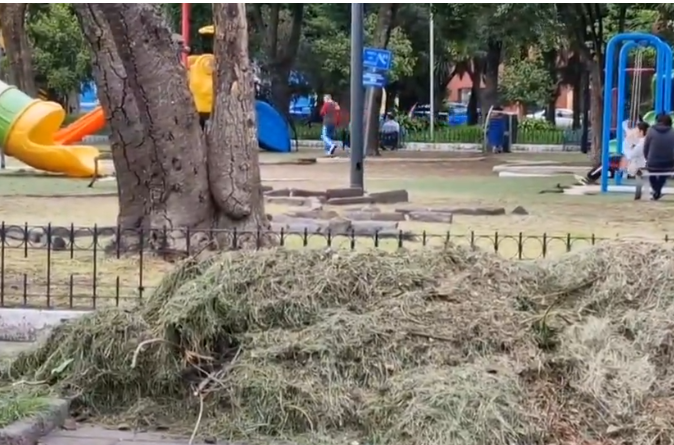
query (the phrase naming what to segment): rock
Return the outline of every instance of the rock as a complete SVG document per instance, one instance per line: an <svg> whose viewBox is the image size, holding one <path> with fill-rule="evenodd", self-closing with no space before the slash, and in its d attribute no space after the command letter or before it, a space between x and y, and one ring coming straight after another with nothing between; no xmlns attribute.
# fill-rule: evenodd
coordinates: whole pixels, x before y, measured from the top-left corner
<svg viewBox="0 0 674 445"><path fill-rule="evenodd" d="M4 230L4 234L5 238L22 241L26 239L27 233L25 227L21 226L5 226Z"/></svg>
<svg viewBox="0 0 674 445"><path fill-rule="evenodd" d="M338 217L339 215L336 211L318 209L314 210L305 210L297 209L292 211L287 212L286 215L296 218L319 219L325 220L329 220Z"/></svg>
<svg viewBox="0 0 674 445"><path fill-rule="evenodd" d="M493 207L477 207L475 208L454 208L432 209L428 209L430 210L443 213L451 213L455 215L478 216L499 216L507 214L505 208Z"/></svg>
<svg viewBox="0 0 674 445"><path fill-rule="evenodd" d="M360 211L365 212L379 212L381 211L379 207L372 205L368 205L361 208Z"/></svg>
<svg viewBox="0 0 674 445"><path fill-rule="evenodd" d="M407 191L403 189L398 190L394 190L381 192L370 193L368 196L372 199L372 203L379 204L394 204L398 203L409 202L409 195Z"/></svg>
<svg viewBox="0 0 674 445"><path fill-rule="evenodd" d="M357 188L336 188L334 189L330 189L326 190L325 195L328 200L336 198L341 198L360 197L364 195L363 189Z"/></svg>
<svg viewBox="0 0 674 445"><path fill-rule="evenodd" d="M285 205L298 206L305 206L312 202L310 198L292 197L268 197L267 202L271 204Z"/></svg>
<svg viewBox="0 0 674 445"><path fill-rule="evenodd" d="M72 417L68 417L70 418L65 419L61 428L66 431L73 431L77 430L77 422Z"/></svg>
<svg viewBox="0 0 674 445"><path fill-rule="evenodd" d="M379 232L396 230L398 227L398 222L372 221L351 221L351 230L354 234L359 235L373 235Z"/></svg>
<svg viewBox="0 0 674 445"><path fill-rule="evenodd" d="M321 191L316 191L300 189L290 189L290 193L289 196L294 197L326 197L326 193Z"/></svg>
<svg viewBox="0 0 674 445"><path fill-rule="evenodd" d="M417 236L413 233L408 231L394 230L384 230L377 232L377 238L382 239L401 239L405 241L413 241L417 240Z"/></svg>
<svg viewBox="0 0 674 445"><path fill-rule="evenodd" d="M370 204L374 202L370 196L355 196L357 197L352 197L336 198L328 199L327 204L330 205L340 206L347 205L366 204Z"/></svg>
<svg viewBox="0 0 674 445"><path fill-rule="evenodd" d="M424 211L414 211L407 214L407 219L408 217L410 221L414 221L430 223L436 223L451 224L453 221L453 215L450 213L444 213ZM406 216L401 214L400 214L402 216Z"/></svg>
<svg viewBox="0 0 674 445"><path fill-rule="evenodd" d="M523 216L525 215L529 215L529 213L525 208L521 206L518 206L514 209L513 209L511 213L514 215L519 215Z"/></svg>
<svg viewBox="0 0 674 445"><path fill-rule="evenodd" d="M348 233L351 226L351 222L343 219L319 220L296 218L292 218L282 215L286 219L279 221L278 219L272 223L272 228L276 233L282 230L287 233L297 233L301 234L305 232L309 233L334 234L343 234Z"/></svg>
<svg viewBox="0 0 674 445"><path fill-rule="evenodd" d="M423 207L413 206L408 206L406 207L397 208L393 211L399 213L406 215L411 212L416 211L427 211L428 209Z"/></svg>
<svg viewBox="0 0 674 445"><path fill-rule="evenodd" d="M400 213L390 212L386 213L378 212L373 212L353 211L351 212L346 212L345 217L354 221L390 221L399 222L405 220L405 215Z"/></svg>
<svg viewBox="0 0 674 445"><path fill-rule="evenodd" d="M56 236L58 237L52 237L52 242L51 244L52 250L57 251L63 251L67 249L67 244L64 238L60 237Z"/></svg>
<svg viewBox="0 0 674 445"><path fill-rule="evenodd" d="M272 197L286 197L290 196L290 190L286 188L282 189L273 189L264 193L265 196Z"/></svg>
<svg viewBox="0 0 674 445"><path fill-rule="evenodd" d="M268 221L272 221L273 219L273 215L271 214L266 214L266 217Z"/></svg>
<svg viewBox="0 0 674 445"><path fill-rule="evenodd" d="M406 214L413 212L449 213L455 215L478 216L498 216L507 214L505 208L493 207L477 207L473 208L463 207L455 207L457 208L447 207L436 208L428 207L409 206L395 209L395 212Z"/></svg>
<svg viewBox="0 0 674 445"><path fill-rule="evenodd" d="M273 187L271 186L266 185L262 185L261 188L262 193L265 194L273 190Z"/></svg>
<svg viewBox="0 0 674 445"><path fill-rule="evenodd" d="M33 228L29 230L27 234L28 236L28 241L35 244L41 244L43 241L45 237L45 232L43 228Z"/></svg>
<svg viewBox="0 0 674 445"><path fill-rule="evenodd" d="M319 210L323 208L323 204L326 200L326 198L324 197L310 197L305 204L305 205L309 206L312 210Z"/></svg>

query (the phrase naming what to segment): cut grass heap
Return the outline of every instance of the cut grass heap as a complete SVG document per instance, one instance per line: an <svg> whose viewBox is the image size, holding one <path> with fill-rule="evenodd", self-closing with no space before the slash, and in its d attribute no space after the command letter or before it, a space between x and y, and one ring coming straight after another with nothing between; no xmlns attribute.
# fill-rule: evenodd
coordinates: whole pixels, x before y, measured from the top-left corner
<svg viewBox="0 0 674 445"><path fill-rule="evenodd" d="M56 389L76 397L77 407L101 414L123 415L145 424L186 422L186 413L198 413L201 399L205 407L200 429L225 438L283 437L296 442L439 445L586 443L594 440L630 444L674 443L672 388L674 296L674 250L658 245L635 242L612 242L553 261L534 263L510 262L492 254L452 247L440 251L336 253L328 251L277 251L225 254L200 263L187 262L166 278L141 313L109 308L59 327L42 347L15 360L9 377L43 380Z"/></svg>

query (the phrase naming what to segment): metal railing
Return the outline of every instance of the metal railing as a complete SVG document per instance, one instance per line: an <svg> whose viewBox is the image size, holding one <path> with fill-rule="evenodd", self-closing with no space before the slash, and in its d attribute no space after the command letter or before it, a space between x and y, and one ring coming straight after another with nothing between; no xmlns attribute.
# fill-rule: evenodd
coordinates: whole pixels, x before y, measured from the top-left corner
<svg viewBox="0 0 674 445"><path fill-rule="evenodd" d="M126 231L117 227L37 226L19 226L0 223L0 307L25 307L91 309L107 306L121 306L141 304L166 273L176 265L148 252L147 247L168 236L184 240L188 250L190 240L201 234L188 231L173 231L169 234L162 230ZM375 232L365 235L353 233L268 232L244 233L230 231L212 234L226 240L226 248L233 250L240 248L244 240L250 246L251 240L260 247L270 236L276 245L290 249L309 248L325 248L355 250L372 248L390 250L441 247L450 243L489 250L508 258L527 260L549 257L599 243L607 238L543 234L539 235L491 233L412 233L404 231ZM134 253L124 252L121 247L130 235L137 243Z"/></svg>

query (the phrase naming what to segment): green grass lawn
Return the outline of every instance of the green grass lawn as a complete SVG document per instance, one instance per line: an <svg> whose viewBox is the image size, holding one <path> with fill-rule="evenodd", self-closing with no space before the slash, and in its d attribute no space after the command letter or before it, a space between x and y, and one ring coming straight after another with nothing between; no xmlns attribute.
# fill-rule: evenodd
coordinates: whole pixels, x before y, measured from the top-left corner
<svg viewBox="0 0 674 445"><path fill-rule="evenodd" d="M0 196L85 196L105 194L116 194L117 190L117 185L115 181L100 181L90 188L88 186L90 179L76 179L45 175L31 175L33 174L20 175L6 174L0 173Z"/></svg>

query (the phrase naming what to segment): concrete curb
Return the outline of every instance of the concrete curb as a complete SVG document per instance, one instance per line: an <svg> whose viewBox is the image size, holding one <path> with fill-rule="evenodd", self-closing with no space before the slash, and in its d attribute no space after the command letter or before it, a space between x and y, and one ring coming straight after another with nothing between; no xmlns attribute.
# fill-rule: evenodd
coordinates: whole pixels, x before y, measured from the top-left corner
<svg viewBox="0 0 674 445"><path fill-rule="evenodd" d="M468 153L483 152L483 145L478 143L438 143L416 142L408 142L401 151L425 151L452 152L464 152ZM513 144L512 151L518 153L547 153L574 152L571 150L565 150L563 145L549 145L527 144ZM323 149L323 142L318 140L299 140L296 145L293 140L293 147L305 149Z"/></svg>
<svg viewBox="0 0 674 445"><path fill-rule="evenodd" d="M410 151L430 151L453 152L481 152L483 149L483 144L475 143L441 143L419 142L407 142L403 150ZM527 153L571 152L574 150L565 150L563 145L514 144L512 148L512 152ZM297 145L293 139L292 143L293 147L323 149L323 142L319 140L298 140ZM92 135L94 136L88 136L83 139L84 143L99 144L108 143L108 136Z"/></svg>
<svg viewBox="0 0 674 445"><path fill-rule="evenodd" d="M38 443L40 439L59 427L63 426L69 415L70 402L62 399L57 399L50 402L50 406L46 412L33 418L23 419L13 423L4 428L0 429L0 445L34 445Z"/></svg>
<svg viewBox="0 0 674 445"><path fill-rule="evenodd" d="M0 308L0 341L15 342L33 342L38 341L47 336L53 328L66 321L80 317L93 311L59 310L53 309L12 308Z"/></svg>

